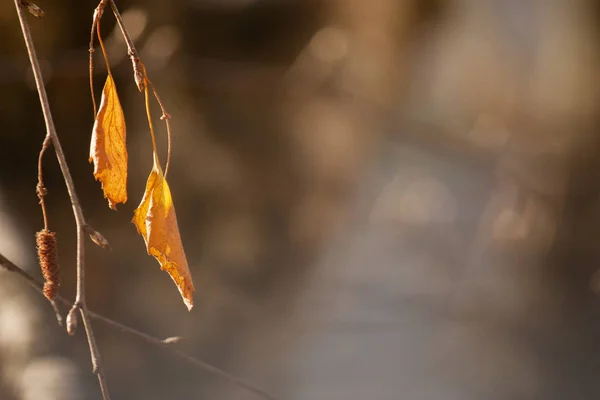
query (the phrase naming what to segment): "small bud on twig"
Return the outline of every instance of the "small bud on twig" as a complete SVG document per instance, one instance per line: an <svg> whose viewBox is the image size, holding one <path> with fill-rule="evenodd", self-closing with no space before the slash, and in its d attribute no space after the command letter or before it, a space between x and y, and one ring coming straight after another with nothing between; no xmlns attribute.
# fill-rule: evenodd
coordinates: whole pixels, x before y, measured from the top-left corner
<svg viewBox="0 0 600 400"><path fill-rule="evenodd" d="M71 337L75 334L78 324L78 318L77 311L78 313L78 308L75 304L70 310L67 316L66 323L66 328L67 332Z"/></svg>
<svg viewBox="0 0 600 400"><path fill-rule="evenodd" d="M173 336L175 337L169 337L162 340L162 343L166 345L178 344L179 343L185 340L183 337L177 336Z"/></svg>
<svg viewBox="0 0 600 400"><path fill-rule="evenodd" d="M101 247L106 250L110 250L110 246L108 242L104 236L100 233L88 225L85 225L84 229L87 234L89 235L91 240L97 245Z"/></svg>
<svg viewBox="0 0 600 400"><path fill-rule="evenodd" d="M30 14L31 14L36 17L40 18L44 16L44 11L38 6L37 5L26 0L20 0L20 3L21 7L26 7Z"/></svg>

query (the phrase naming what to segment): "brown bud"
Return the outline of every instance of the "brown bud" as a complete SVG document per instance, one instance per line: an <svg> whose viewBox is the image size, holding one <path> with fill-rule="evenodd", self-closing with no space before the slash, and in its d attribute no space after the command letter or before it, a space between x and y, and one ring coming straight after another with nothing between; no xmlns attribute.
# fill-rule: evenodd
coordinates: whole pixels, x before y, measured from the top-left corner
<svg viewBox="0 0 600 400"><path fill-rule="evenodd" d="M66 328L67 332L71 337L75 334L78 324L78 307L74 306L70 309L70 310L67 316L66 323Z"/></svg>
<svg viewBox="0 0 600 400"><path fill-rule="evenodd" d="M108 242L104 236L100 233L92 228L88 225L85 225L84 230L85 228L85 232L89 235L91 240L97 245L101 247L106 250L110 250L110 246Z"/></svg>

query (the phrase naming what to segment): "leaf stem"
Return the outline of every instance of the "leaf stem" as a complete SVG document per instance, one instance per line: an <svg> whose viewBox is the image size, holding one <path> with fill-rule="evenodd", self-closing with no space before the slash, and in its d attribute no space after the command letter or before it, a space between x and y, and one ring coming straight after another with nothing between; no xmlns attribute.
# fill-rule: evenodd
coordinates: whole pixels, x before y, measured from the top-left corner
<svg viewBox="0 0 600 400"><path fill-rule="evenodd" d="M105 62L107 70L108 75L112 75L111 72L108 56L105 48L103 40L101 36L101 31L100 24L101 20L99 17L98 19L95 23L96 27L96 31L98 39Z"/></svg>
<svg viewBox="0 0 600 400"><path fill-rule="evenodd" d="M167 112L163 103L154 86L148 78L147 82L150 86L157 101L161 109L162 115L160 119L165 121L167 133L167 157L165 167L164 175L165 179L166 179L170 164L171 154L171 149L172 145L171 144L172 140L170 122L171 115Z"/></svg>
<svg viewBox="0 0 600 400"><path fill-rule="evenodd" d="M167 132L167 158L164 173L165 178L166 178L169 168L171 156L171 150L172 144L171 135L170 120L171 116L167 111L162 101L147 75L145 67L139 57L133 41L126 28L123 20L114 0L106 0L110 2L111 8L116 19L125 41L128 49L128 54L131 60L134 73L134 78L139 90L141 91L148 86L150 86L156 99L159 104L162 113L161 120L165 121ZM156 147L153 130L152 132L153 138L153 147L156 153ZM148 104L146 109L149 110ZM148 116L150 115L148 110Z"/></svg>
<svg viewBox="0 0 600 400"><path fill-rule="evenodd" d="M153 157L156 159L158 159L157 153L158 154L155 136L154 129L151 116L151 111L150 107L148 90L148 86L147 83L144 87L145 105L148 122L152 141L153 152L155 156Z"/></svg>
<svg viewBox="0 0 600 400"><path fill-rule="evenodd" d="M93 107L94 118L96 118L97 112L97 106L94 92L93 73L94 75L93 59L93 55L95 51L94 46L94 35L96 27L96 20L94 19L91 30L89 49L89 77L90 91ZM96 18L96 12L93 17Z"/></svg>
<svg viewBox="0 0 600 400"><path fill-rule="evenodd" d="M46 135L51 137L60 168L68 191L77 229L77 287L76 300L73 307L79 309L83 319L88 342L90 347L90 354L94 371L97 376L104 400L110 400L105 374L102 367L100 354L96 344L93 329L87 318L87 309L85 295L85 287L84 240L86 223L83 214L75 189L74 183L67 164L66 160L53 120L39 62L25 13L19 0L14 0L15 6L21 26L22 32L33 73L47 131Z"/></svg>

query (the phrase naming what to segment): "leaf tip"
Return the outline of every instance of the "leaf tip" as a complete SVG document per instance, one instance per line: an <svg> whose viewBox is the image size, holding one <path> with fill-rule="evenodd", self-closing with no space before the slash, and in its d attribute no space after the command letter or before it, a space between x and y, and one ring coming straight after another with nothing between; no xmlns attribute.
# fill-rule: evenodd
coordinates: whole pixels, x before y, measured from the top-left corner
<svg viewBox="0 0 600 400"><path fill-rule="evenodd" d="M114 196L104 196L107 198L108 202L109 208L115 211L117 210L117 204L124 204L128 201L126 195L118 197Z"/></svg>
<svg viewBox="0 0 600 400"><path fill-rule="evenodd" d="M193 301L191 297L189 298L187 298L183 297L183 301L186 306L189 312L190 311L191 311L193 307Z"/></svg>

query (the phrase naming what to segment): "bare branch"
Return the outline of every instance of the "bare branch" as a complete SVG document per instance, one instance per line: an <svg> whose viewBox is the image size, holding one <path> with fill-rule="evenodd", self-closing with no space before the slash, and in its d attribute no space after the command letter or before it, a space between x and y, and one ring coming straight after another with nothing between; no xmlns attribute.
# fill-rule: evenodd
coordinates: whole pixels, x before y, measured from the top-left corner
<svg viewBox="0 0 600 400"><path fill-rule="evenodd" d="M176 348L175 345L182 340L180 337L172 337L161 339L147 334L134 328L127 326L88 309L87 314L89 318L101 321L117 330L128 334L149 344L166 349L181 358L189 362L202 370L217 376L229 382L247 390L266 400L277 400L279 398L267 392L263 389L242 378L235 376L220 369L186 353ZM37 280L24 270L15 264L0 253L0 265L8 271L13 272L18 276L23 279L35 289L42 294L42 290L43 284ZM55 298L57 302L67 307L71 307L72 303L60 295ZM54 309L57 310L56 304L52 302Z"/></svg>
<svg viewBox="0 0 600 400"><path fill-rule="evenodd" d="M50 302L62 326L63 320L55 300L70 308L67 329L71 335L77 325L76 316L79 310L84 325L90 350L93 372L97 375L104 400L109 400L110 398L100 356L91 324L91 319L97 319L125 333L130 334L151 344L165 348L203 370L218 376L267 400L277 400L277 398L253 384L193 357L173 347L179 340L175 338L160 339L119 323L87 309L85 294L85 273L84 252L85 234L90 235L93 241L103 247L107 247L108 243L101 235L86 224L73 182L53 121L39 63L23 8L30 4L20 0L14 0L33 72L47 130L45 143L40 157L40 169L41 167L41 157L48 146L48 138L52 139L56 155L68 190L77 229L77 289L75 302L72 303L59 295ZM143 65L138 56L132 41L127 32L114 2L110 0L102 0L95 15L90 44L90 58L93 51L93 34L104 6L109 1L114 14L126 40L134 70L135 81L140 91L146 87L147 80ZM6 270L16 273L42 294L43 285L0 253L0 263ZM169 146L167 162L168 167L170 156L170 135L169 116L153 87L152 88L163 113L161 119L166 121L169 140ZM93 89L93 81L89 81Z"/></svg>
<svg viewBox="0 0 600 400"><path fill-rule="evenodd" d="M85 234L84 230L86 225L82 210L76 193L73 180L69 170L63 150L54 125L47 94L45 88L41 70L28 24L21 0L14 0L24 39L40 100L47 132L46 135L52 138L55 151L67 188L72 206L77 230L77 289L76 300L73 307L79 309L84 322L85 329L90 349L90 354L94 372L97 376L104 400L110 400L105 374L102 367L100 354L95 341L93 330L88 317L85 296L85 283L84 242Z"/></svg>

